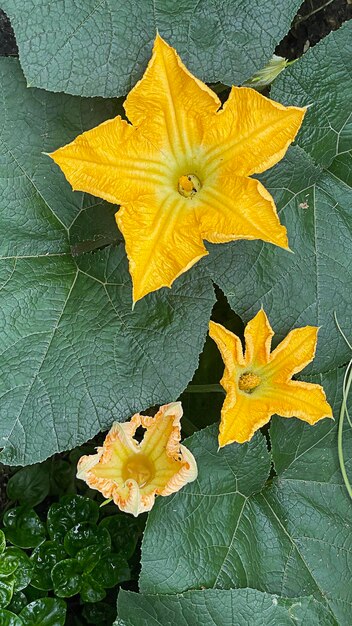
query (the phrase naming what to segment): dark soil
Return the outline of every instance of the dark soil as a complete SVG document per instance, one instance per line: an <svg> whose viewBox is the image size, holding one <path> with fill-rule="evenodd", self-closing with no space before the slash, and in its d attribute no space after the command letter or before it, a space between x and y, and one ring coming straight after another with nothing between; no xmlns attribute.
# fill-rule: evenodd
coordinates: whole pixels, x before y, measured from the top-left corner
<svg viewBox="0 0 352 626"><path fill-rule="evenodd" d="M277 47L275 52L279 55L291 60L300 56L306 51L308 47L313 46L330 32L339 28L344 21L352 18L352 0L305 0L301 6L289 32ZM14 35L12 28L8 19L4 12L0 10L0 55L11 56L18 56L18 51ZM279 4L281 0L277 0Z"/></svg>
<svg viewBox="0 0 352 626"><path fill-rule="evenodd" d="M305 0L301 6L293 22L289 32L276 48L275 53L289 60L292 60L300 56L310 47L314 46L324 37L332 31L338 29L344 21L352 19L352 0Z"/></svg>

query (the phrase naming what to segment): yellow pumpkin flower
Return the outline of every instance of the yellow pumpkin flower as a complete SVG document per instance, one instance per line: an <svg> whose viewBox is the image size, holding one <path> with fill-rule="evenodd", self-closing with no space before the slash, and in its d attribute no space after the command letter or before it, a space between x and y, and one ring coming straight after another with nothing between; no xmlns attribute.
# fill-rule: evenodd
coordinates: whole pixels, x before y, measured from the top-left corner
<svg viewBox="0 0 352 626"><path fill-rule="evenodd" d="M187 483L194 481L197 476L197 466L194 457L186 447L180 444L182 408L180 401L162 406L154 417L149 417L138 414L134 415L128 423L114 423L106 438L102 447L98 448L97 454L82 457L78 463L77 477L85 481L90 488L98 490L107 498L111 498L120 509L136 516L151 509L154 503L156 495L167 496L179 490ZM141 444L133 437L140 426L146 429Z"/></svg>
<svg viewBox="0 0 352 626"><path fill-rule="evenodd" d="M210 321L210 335L217 344L225 364L224 374L221 383L227 394L222 408L219 438L219 447L235 442L242 443L249 441L257 430L267 423L274 413L284 417L296 417L312 425L325 417L332 417L332 410L326 399L323 388L317 384L291 380L292 376L308 365L314 358L317 342L318 327L308 326L292 330L282 342L270 354L272 337L274 333L264 311L260 310L256 316L247 324L244 334L245 340L245 353L243 354L241 339L219 324Z"/></svg>
<svg viewBox="0 0 352 626"><path fill-rule="evenodd" d="M122 206L116 214L117 225L124 235L133 285L133 302L164 285L170 287L175 279L208 253L202 240L216 243L227 242L238 239L260 239L284 248L288 247L286 229L280 224L273 199L260 182L249 177L271 167L281 159L300 128L305 112L303 108L285 106L266 98L250 88L233 87L224 107L215 93L188 71L174 49L157 34L152 57L144 75L125 100L124 108L131 125L118 116L79 136L71 143L57 150L50 155L62 170L74 189L88 192Z"/></svg>

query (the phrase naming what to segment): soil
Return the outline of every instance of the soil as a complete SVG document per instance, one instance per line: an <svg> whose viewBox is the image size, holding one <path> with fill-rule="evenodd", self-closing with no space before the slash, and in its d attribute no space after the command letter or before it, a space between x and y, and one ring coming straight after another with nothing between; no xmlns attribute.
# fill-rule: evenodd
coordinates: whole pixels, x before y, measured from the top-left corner
<svg viewBox="0 0 352 626"><path fill-rule="evenodd" d="M291 29L277 47L275 52L279 55L291 60L300 56L311 46L313 46L330 32L339 28L344 21L352 18L352 0L305 0L298 11L297 15L293 21ZM18 51L13 31L10 23L4 12L0 8L0 55L9 56L18 56Z"/></svg>

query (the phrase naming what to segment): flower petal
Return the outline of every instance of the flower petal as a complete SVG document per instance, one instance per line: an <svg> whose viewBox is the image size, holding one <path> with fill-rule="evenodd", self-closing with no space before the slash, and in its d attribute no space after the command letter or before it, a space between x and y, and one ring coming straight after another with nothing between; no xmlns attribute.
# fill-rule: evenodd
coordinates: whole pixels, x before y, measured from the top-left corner
<svg viewBox="0 0 352 626"><path fill-rule="evenodd" d="M80 135L71 143L57 150L49 155L61 168L74 190L85 191L115 204L126 203L151 192L158 185L163 185L166 166L160 158L160 151L129 124L118 116Z"/></svg>
<svg viewBox="0 0 352 626"><path fill-rule="evenodd" d="M181 274L185 272L202 257L208 254L200 236L195 214L184 204L188 202L175 192L165 196L162 201L153 195L146 196L141 200L121 209L116 215L116 219L118 226L125 238L130 273L133 281L133 302L137 301L147 294L164 286L170 287L176 278Z"/></svg>
<svg viewBox="0 0 352 626"><path fill-rule="evenodd" d="M247 325L244 332L245 342L245 361L246 365L262 366L268 362L270 356L271 340L274 334L263 308L257 314Z"/></svg>
<svg viewBox="0 0 352 626"><path fill-rule="evenodd" d="M176 51L157 34L154 45L152 57L142 78L127 96L124 106L127 116L131 122L149 137L164 135L165 145L176 157L178 153L187 154L196 145L200 143L203 132L203 121L204 117L216 111L221 104L216 94L203 83L192 75L182 62Z"/></svg>
<svg viewBox="0 0 352 626"><path fill-rule="evenodd" d="M270 418L273 413L271 399L263 397L256 399L249 395L232 393L228 390L221 412L221 421L219 431L219 446L223 447L234 442L240 443L244 443L250 440L256 431L269 422Z"/></svg>
<svg viewBox="0 0 352 626"><path fill-rule="evenodd" d="M230 377L234 375L237 370L238 366L245 366L245 361L243 355L242 344L240 338L221 325L210 320L209 325L209 335L216 343L221 353L225 366L225 371L227 370Z"/></svg>
<svg viewBox="0 0 352 626"><path fill-rule="evenodd" d="M295 107L286 107L265 97L252 89L244 87L232 87L229 98L213 120L209 120L208 126L204 136L203 144L207 150L206 154L208 158L220 159L234 174L246 176L262 172L276 164L285 154L290 144L294 139L302 123L306 109Z"/></svg>
<svg viewBox="0 0 352 626"><path fill-rule="evenodd" d="M285 383L288 382L293 375L299 372L309 364L313 359L316 352L318 328L314 326L308 326L292 330L271 354L270 359L265 371L271 377L272 381Z"/></svg>
<svg viewBox="0 0 352 626"><path fill-rule="evenodd" d="M331 407L328 403L323 389L321 385L298 381L291 381L288 383L275 383L275 390L276 395L275 406L275 413L283 417L296 417L307 422L312 425L324 418L333 416Z"/></svg>
<svg viewBox="0 0 352 626"><path fill-rule="evenodd" d="M273 198L258 180L247 178L242 178L235 176L227 176L221 173L215 182L204 186L199 195L199 203L196 208L196 213L199 221L201 234L204 239L213 243L227 242L238 239L260 239L287 249L288 245L286 228L280 224Z"/></svg>

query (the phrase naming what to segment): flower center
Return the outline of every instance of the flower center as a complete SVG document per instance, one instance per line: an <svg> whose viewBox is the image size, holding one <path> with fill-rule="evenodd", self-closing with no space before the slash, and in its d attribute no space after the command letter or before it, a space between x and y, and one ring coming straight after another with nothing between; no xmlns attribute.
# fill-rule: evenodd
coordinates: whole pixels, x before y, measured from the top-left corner
<svg viewBox="0 0 352 626"><path fill-rule="evenodd" d="M239 377L238 385L239 389L244 392L250 394L259 386L261 382L261 378L255 374L251 372L246 372Z"/></svg>
<svg viewBox="0 0 352 626"><path fill-rule="evenodd" d="M188 174L186 175L182 175L178 180L178 192L186 198L192 198L201 188L201 183L199 179L196 175L192 174Z"/></svg>
<svg viewBox="0 0 352 626"><path fill-rule="evenodd" d="M127 459L124 464L122 468L122 477L124 481L130 479L134 479L141 489L143 487L151 481L155 474L154 464L150 461L148 457L142 454L137 453Z"/></svg>

